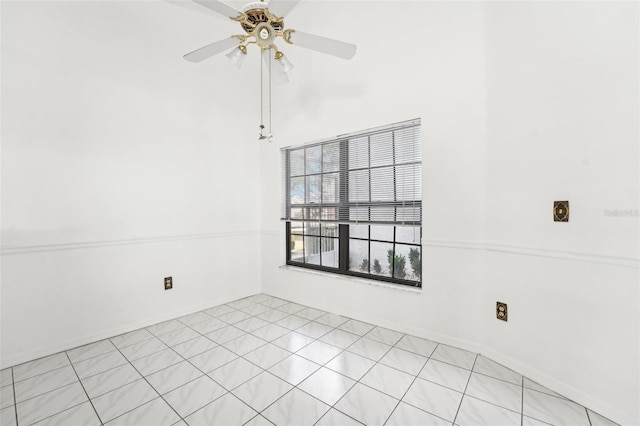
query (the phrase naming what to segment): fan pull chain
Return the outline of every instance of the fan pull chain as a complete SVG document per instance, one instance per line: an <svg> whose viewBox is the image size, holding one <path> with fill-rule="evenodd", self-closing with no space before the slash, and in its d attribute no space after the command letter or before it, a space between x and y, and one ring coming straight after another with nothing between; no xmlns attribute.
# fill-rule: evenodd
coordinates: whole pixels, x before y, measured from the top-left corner
<svg viewBox="0 0 640 426"><path fill-rule="evenodd" d="M272 86L272 80L271 76L272 68L272 64L271 57L269 57L269 132L268 141L271 142L272 138L272 90L271 92Z"/></svg>
<svg viewBox="0 0 640 426"><path fill-rule="evenodd" d="M259 141L265 138L263 134L264 127L263 111L264 107L263 96L263 91L264 93L263 86L264 75L263 68L263 62L264 61L260 60L260 127ZM260 54L264 54L263 50Z"/></svg>
<svg viewBox="0 0 640 426"><path fill-rule="evenodd" d="M261 92L260 99L260 117L260 132L258 140L262 140L267 139L270 143L272 138L271 129L272 125L271 114L272 109L271 92L271 59L270 55L271 47L267 51L264 50L260 53L264 56L266 53L266 57L269 62L267 72L268 70L268 103L269 125L268 132L268 136L264 134L265 127L264 122L264 72L263 61L260 61L260 94Z"/></svg>

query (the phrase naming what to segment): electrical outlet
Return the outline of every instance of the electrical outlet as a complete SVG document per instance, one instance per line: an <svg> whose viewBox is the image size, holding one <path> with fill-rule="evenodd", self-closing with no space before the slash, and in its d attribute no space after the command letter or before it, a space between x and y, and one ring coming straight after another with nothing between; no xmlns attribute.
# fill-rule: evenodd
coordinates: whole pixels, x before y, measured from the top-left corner
<svg viewBox="0 0 640 426"><path fill-rule="evenodd" d="M509 320L508 319L508 315L507 304L505 303L500 302L496 302L496 315L497 319L505 321Z"/></svg>
<svg viewBox="0 0 640 426"><path fill-rule="evenodd" d="M164 289L167 290L172 289L173 285L172 281L172 277L165 277L164 280Z"/></svg>

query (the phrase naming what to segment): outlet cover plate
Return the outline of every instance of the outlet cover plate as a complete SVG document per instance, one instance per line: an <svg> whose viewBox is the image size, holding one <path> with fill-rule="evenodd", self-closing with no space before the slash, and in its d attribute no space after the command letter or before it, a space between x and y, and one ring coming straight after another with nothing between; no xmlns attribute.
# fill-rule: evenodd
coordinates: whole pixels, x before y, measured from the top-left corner
<svg viewBox="0 0 640 426"><path fill-rule="evenodd" d="M172 289L173 285L172 281L172 277L165 277L164 280L164 286L165 290L167 290Z"/></svg>
<svg viewBox="0 0 640 426"><path fill-rule="evenodd" d="M569 218L569 201L554 201L554 205L553 214L555 222L568 222Z"/></svg>
<svg viewBox="0 0 640 426"><path fill-rule="evenodd" d="M502 302L496 302L496 315L497 319L505 321L509 320L508 319L508 315L507 304Z"/></svg>

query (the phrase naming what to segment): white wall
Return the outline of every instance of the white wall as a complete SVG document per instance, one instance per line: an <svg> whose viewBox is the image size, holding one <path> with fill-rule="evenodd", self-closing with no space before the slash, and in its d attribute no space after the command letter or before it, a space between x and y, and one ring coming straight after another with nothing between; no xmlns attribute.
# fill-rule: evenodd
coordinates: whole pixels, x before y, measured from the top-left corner
<svg viewBox="0 0 640 426"><path fill-rule="evenodd" d="M2 236L1 341L0 363L4 367L260 291L260 210L257 204L259 167L255 127L246 124L258 119L257 108L247 108L244 100L236 96L237 88L247 84L243 77L223 56L197 66L183 61L182 54L229 35L221 20L164 2L2 2ZM174 277L174 290L163 291L163 277ZM247 92L257 88L257 81L246 86Z"/></svg>
<svg viewBox="0 0 640 426"><path fill-rule="evenodd" d="M465 235L479 236L483 231L485 156L483 25L483 6L454 3L433 5L416 2L403 3L402 7L390 2L373 3L357 12L361 19L355 25L349 21L359 3L331 3L303 3L290 14L289 21L308 31L356 43L359 49L354 59L348 62L290 47L285 53L297 64L291 86L281 90L285 98L276 109L275 132L280 147L422 116L425 160L432 159L424 169L426 197L442 201L437 205L424 203L424 233L429 239L441 240L451 231L459 240ZM263 271L263 288L266 292L289 297L345 314L376 322L383 311L387 326L423 334L428 330L442 341L462 343L473 342L479 330L469 319L480 313L474 301L481 295L482 286L470 287L470 283L479 284L483 266L476 252L468 251L461 253L466 268L455 267L460 258L450 257L447 250L425 247L425 267L430 270L423 294L411 293L321 277L279 268L284 262L283 224L279 222L280 200L267 194L280 185L279 152L266 146L263 150ZM448 309L442 303L452 291L459 294L455 303L465 315L457 315L443 323L442 316ZM329 8L333 17L330 33L318 24ZM366 31L367 20L384 24L384 31ZM407 16L415 17L415 27L405 26ZM451 41L452 45L442 44L443 38ZM456 222L454 227L444 225ZM413 44L417 36L420 42Z"/></svg>
<svg viewBox="0 0 640 426"><path fill-rule="evenodd" d="M485 306L501 298L510 303L511 323L508 328L486 317L483 338L488 352L515 365L568 396L625 424L640 424L640 391L639 218L639 90L639 3L593 2L533 2L520 4L490 3L486 9L487 98L487 242L492 248L524 251L516 255L494 251L486 255ZM569 223L552 222L553 200L570 200ZM635 211L636 216L608 217L607 210Z"/></svg>
<svg viewBox="0 0 640 426"><path fill-rule="evenodd" d="M2 2L2 228L0 364L9 365L258 291L265 292L483 353L619 422L640 423L638 217L607 217L605 210L638 210L638 7L636 3L460 2L315 2L303 2L287 17L287 26L357 43L360 50L349 62L283 44L282 48L295 65L290 86L274 87L274 143L257 144L257 55L251 55L240 72L222 56L196 66L181 60L184 53L236 31L231 23L163 2ZM424 145L424 289L417 293L279 268L284 263L283 224L279 221L280 167L279 147L421 116ZM567 225L550 222L552 201L570 200L572 217ZM494 319L495 300L509 302L510 320L505 324ZM163 276L174 275L174 291L161 290Z"/></svg>
<svg viewBox="0 0 640 426"><path fill-rule="evenodd" d="M360 50L350 63L288 47L286 53L296 65L291 85L280 92L274 125L277 146L286 146L415 117L422 117L424 186L423 201L424 288L420 294L279 267L284 263L283 224L279 222L279 198L272 195L280 184L279 156L272 147L263 147L263 291L268 293L480 352L622 424L640 424L640 319L638 217L610 217L606 210L638 210L638 110L638 7L637 3L581 2L409 2L346 3L302 3L288 18L302 29L357 43ZM570 223L552 222L553 200L570 200ZM495 320L495 301L509 303L509 323ZM321 24L330 14L332 26L325 29ZM372 21L383 29L370 31Z"/></svg>

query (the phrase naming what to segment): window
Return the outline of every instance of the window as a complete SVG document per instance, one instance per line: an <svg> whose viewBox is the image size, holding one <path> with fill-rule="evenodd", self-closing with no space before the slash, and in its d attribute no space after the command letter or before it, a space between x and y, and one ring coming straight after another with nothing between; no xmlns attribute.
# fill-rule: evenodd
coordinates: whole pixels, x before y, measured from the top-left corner
<svg viewBox="0 0 640 426"><path fill-rule="evenodd" d="M286 223L286 254L287 264L343 274L371 278L395 283L421 287L421 198L422 186L420 120L416 119L301 146L283 148L282 153L284 195L283 200L283 219Z"/></svg>

